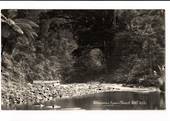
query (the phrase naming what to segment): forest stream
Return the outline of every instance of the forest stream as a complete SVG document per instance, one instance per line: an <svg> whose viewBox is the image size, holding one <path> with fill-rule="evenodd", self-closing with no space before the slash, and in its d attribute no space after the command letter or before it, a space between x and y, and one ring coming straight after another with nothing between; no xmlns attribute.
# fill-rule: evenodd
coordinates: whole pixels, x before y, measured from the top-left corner
<svg viewBox="0 0 170 121"><path fill-rule="evenodd" d="M61 85L57 85L63 92L61 97L56 97L51 100L46 101L41 103L28 104L16 104L15 107L8 107L3 105L1 109L9 110L7 109L26 110L125 110L123 109L130 110L139 110L143 109L146 110L161 109L165 109L165 96L164 92L161 92L158 88L150 87L132 87L124 86L121 84L63 84ZM74 85L74 89L73 91L73 87ZM44 95L46 94L41 94Z"/></svg>
<svg viewBox="0 0 170 121"><path fill-rule="evenodd" d="M165 81L165 72L166 68L165 61L165 9L154 10L136 10L132 9L126 10L109 9L101 10L76 10L42 9L38 10L16 9L3 9L1 12L1 51L1 106L2 110L74 110L144 110L165 109Z"/></svg>

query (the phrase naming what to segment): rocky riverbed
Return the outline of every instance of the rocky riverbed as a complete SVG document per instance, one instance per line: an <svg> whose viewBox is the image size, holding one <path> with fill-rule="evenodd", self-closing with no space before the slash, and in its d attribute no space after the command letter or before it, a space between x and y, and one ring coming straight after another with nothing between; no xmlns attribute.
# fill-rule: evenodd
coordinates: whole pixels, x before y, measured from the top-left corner
<svg viewBox="0 0 170 121"><path fill-rule="evenodd" d="M121 84L108 84L95 82L89 83L81 83L65 84L51 83L43 84L39 83L37 84L23 83L21 84L13 82L7 83L7 82L2 84L2 92L1 90L2 96L1 104L3 107L7 107L9 109L15 109L15 105L23 105L27 104L29 105L38 104L42 104L48 101L52 101L58 99L67 98L71 98L75 96L80 96L85 95L102 92L113 91L128 91L143 92L143 93L147 92L156 91L161 91L157 88L153 87L146 87L148 88L140 87L128 87Z"/></svg>

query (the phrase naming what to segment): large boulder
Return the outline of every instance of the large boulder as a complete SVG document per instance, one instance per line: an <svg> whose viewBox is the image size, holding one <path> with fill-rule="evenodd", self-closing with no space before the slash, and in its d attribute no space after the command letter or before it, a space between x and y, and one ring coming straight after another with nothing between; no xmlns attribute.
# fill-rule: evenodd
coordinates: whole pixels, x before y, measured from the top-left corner
<svg viewBox="0 0 170 121"><path fill-rule="evenodd" d="M89 64L91 69L98 70L99 70L103 69L105 65L104 62L104 56L102 52L99 48L94 48L96 49L92 49L89 53L89 61L90 63Z"/></svg>

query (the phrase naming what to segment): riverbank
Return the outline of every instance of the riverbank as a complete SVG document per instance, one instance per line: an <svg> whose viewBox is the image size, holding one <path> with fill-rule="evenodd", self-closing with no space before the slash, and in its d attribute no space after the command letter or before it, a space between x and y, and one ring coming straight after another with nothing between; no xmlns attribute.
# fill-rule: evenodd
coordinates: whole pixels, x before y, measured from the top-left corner
<svg viewBox="0 0 170 121"><path fill-rule="evenodd" d="M7 107L11 108L9 109L14 109L16 108L12 106L19 104L20 105L30 104L28 105L37 104L41 104L48 101L52 101L58 99L71 98L76 96L80 96L97 93L103 92L120 91L129 91L145 93L149 92L160 91L158 88L152 87L138 87L132 86L134 87L129 87L125 85L121 84L116 84L100 83L96 82L88 83L83 83L63 84L54 83L44 84L35 84L25 83L19 84L14 82L10 83L12 82L8 83L3 83L2 86L2 92L1 90L2 96L1 105Z"/></svg>

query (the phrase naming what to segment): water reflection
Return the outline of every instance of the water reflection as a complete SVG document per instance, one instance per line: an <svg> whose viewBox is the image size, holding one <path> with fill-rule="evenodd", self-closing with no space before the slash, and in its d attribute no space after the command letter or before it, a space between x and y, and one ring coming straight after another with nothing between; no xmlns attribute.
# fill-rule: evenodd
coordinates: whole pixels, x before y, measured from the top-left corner
<svg viewBox="0 0 170 121"><path fill-rule="evenodd" d="M81 107L82 109L93 110L99 109L105 110L109 109L113 110L130 109L128 110L143 109L164 109L165 107L165 101L164 94L161 94L157 92L145 93L127 92L103 92L105 93L100 93L83 97L76 98L72 99L73 107ZM65 104L64 107L68 105L66 104Z"/></svg>
<svg viewBox="0 0 170 121"><path fill-rule="evenodd" d="M57 100L54 102L48 102L46 103L42 106L27 106L21 106L17 107L17 109L26 110L80 110L78 109L84 110L82 109L89 110L146 110L161 109L165 109L165 95L164 93L154 92L146 93L126 92L102 92L104 93L93 94L86 96L77 97L69 99L63 99Z"/></svg>

